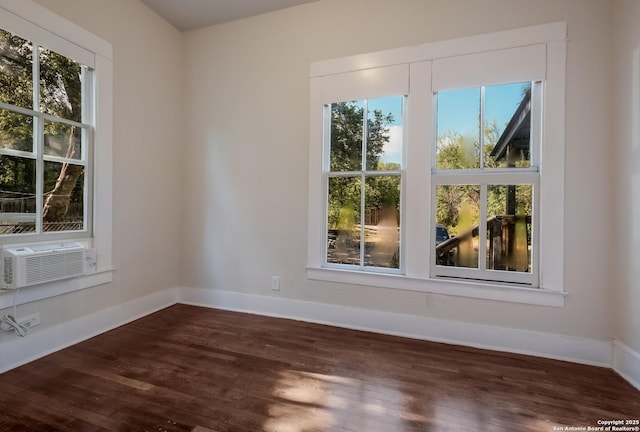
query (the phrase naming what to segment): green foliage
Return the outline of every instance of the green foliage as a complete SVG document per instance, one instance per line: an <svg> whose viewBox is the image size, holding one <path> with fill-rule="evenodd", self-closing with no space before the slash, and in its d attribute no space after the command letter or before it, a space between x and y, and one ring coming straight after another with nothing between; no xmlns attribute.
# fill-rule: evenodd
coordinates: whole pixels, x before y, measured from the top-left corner
<svg viewBox="0 0 640 432"><path fill-rule="evenodd" d="M441 185L436 188L436 224L445 226L451 235L457 235L469 228L469 218L472 227L479 223L480 196L480 188L476 185ZM438 148L436 166L440 169L455 169L478 168L479 162L470 163L468 139L458 134L448 133L438 138ZM487 190L487 213L488 217L508 214L507 204L509 193L508 186L489 186ZM504 162L493 159L490 155L500 136L499 128L495 122L485 124L484 131L484 139L485 143L484 158L486 168L496 168L505 166ZM531 215L533 210L532 199L532 187L528 185L516 185L513 190L515 197L515 215ZM479 154L479 145L476 141L474 145L475 155ZM461 224L461 217L466 220Z"/></svg>
<svg viewBox="0 0 640 432"><path fill-rule="evenodd" d="M33 117L1 109L0 109L0 147L30 152L33 147Z"/></svg>
<svg viewBox="0 0 640 432"><path fill-rule="evenodd" d="M31 108L33 99L32 60L32 45L27 41L0 29L0 101L13 105L27 108ZM0 108L0 147L28 151L32 149L33 121L31 117L6 110ZM0 172L0 184L22 176L7 174L8 167L6 166Z"/></svg>
<svg viewBox="0 0 640 432"><path fill-rule="evenodd" d="M35 194L36 182L36 169L35 160L11 156L0 155L0 190L1 194L0 199L5 193L9 196L23 197Z"/></svg>
<svg viewBox="0 0 640 432"><path fill-rule="evenodd" d="M73 60L49 50L40 48L38 52L39 64L39 109L46 114L78 122L82 121L81 101L82 97L82 66ZM6 31L0 29L0 101L23 108L33 109L33 62L34 50L31 43ZM35 159L27 157L0 155L0 198L12 198L29 199L33 206L35 202ZM0 108L0 148L32 153L34 144L34 117ZM58 148L55 155L65 157L78 157L79 142L76 138L81 131L75 127L52 121L46 121L43 127L46 140L55 136ZM71 170L64 170L68 164L46 162L44 169L45 194L54 190L63 172L67 173L65 180L76 185L69 199L82 203L83 189L83 175L69 176L69 172L79 172L77 167Z"/></svg>
<svg viewBox="0 0 640 432"><path fill-rule="evenodd" d="M332 104L331 111L331 134L330 167L331 171L360 171L362 164L362 156L363 122L364 108L355 102L342 102Z"/></svg>
<svg viewBox="0 0 640 432"><path fill-rule="evenodd" d="M362 171L362 152L365 114L363 106L356 102L342 102L333 104L331 110L331 138L330 167L331 171ZM329 229L349 229L355 224L359 224L361 217L361 176L355 177L333 177L329 179L328 222ZM367 123L366 170L400 170L400 164L379 162L385 144L389 142L389 126L394 120L391 114L384 114L379 110L374 110L368 114ZM381 176L367 176L365 184L365 208L392 208L399 209L400 199L400 175L383 175Z"/></svg>
<svg viewBox="0 0 640 432"><path fill-rule="evenodd" d="M456 235L460 234L471 226L478 224L479 220L480 196L480 188L476 185L441 185L436 188L436 224L445 226L451 235ZM461 224L461 216L464 216L466 222Z"/></svg>
<svg viewBox="0 0 640 432"><path fill-rule="evenodd" d="M329 179L328 224L329 229L347 229L354 224L359 222L360 218L361 186L361 181L360 177L335 177Z"/></svg>
<svg viewBox="0 0 640 432"><path fill-rule="evenodd" d="M400 205L400 175L382 175L380 176L371 176L366 178L365 193L365 200L366 208L376 208L399 209ZM389 170L400 170L399 164L391 163L378 163L378 171Z"/></svg>
<svg viewBox="0 0 640 432"><path fill-rule="evenodd" d="M0 101L17 106L28 108L32 108L33 94L32 65L32 54L33 49L31 43L10 33L0 29Z"/></svg>
<svg viewBox="0 0 640 432"><path fill-rule="evenodd" d="M479 144L476 138L472 136L465 136L448 132L443 136L438 138L437 165L437 169L468 169L479 168L478 148Z"/></svg>
<svg viewBox="0 0 640 432"><path fill-rule="evenodd" d="M59 117L78 122L82 122L81 113L81 104L82 90L81 78L82 72L81 65L73 60L49 50L42 49L40 55L40 86L41 110L46 113Z"/></svg>
<svg viewBox="0 0 640 432"><path fill-rule="evenodd" d="M341 102L332 104L331 109L331 138L330 167L331 171L362 171L362 152L365 116L364 108L359 102ZM394 119L391 113L385 115L379 110L375 110L368 113L367 123L366 170L372 170L377 166L385 144L389 142L389 130L387 126L393 123Z"/></svg>

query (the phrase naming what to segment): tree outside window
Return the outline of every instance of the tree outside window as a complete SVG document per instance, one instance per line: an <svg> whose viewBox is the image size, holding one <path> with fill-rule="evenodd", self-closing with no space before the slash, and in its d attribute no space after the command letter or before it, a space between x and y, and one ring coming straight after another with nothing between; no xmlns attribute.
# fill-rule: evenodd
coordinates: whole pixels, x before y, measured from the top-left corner
<svg viewBox="0 0 640 432"><path fill-rule="evenodd" d="M333 103L328 110L328 121L330 121L329 168L327 175L328 200L327 205L327 263L369 267L400 268L400 221L402 109L403 96L389 98Z"/></svg>
<svg viewBox="0 0 640 432"><path fill-rule="evenodd" d="M83 115L89 69L69 58L0 29L0 234L19 234L58 231L85 230L87 191L87 166L90 128Z"/></svg>

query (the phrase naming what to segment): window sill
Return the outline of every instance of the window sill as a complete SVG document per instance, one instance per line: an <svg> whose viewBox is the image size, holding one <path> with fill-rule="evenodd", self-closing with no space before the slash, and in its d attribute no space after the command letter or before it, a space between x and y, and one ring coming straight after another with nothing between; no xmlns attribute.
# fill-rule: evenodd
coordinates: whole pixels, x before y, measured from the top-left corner
<svg viewBox="0 0 640 432"><path fill-rule="evenodd" d="M416 278L403 275L383 274L337 269L306 267L307 279L352 284L421 292L515 303L555 307L563 307L567 293L553 290L526 287L518 285L456 280L440 278Z"/></svg>
<svg viewBox="0 0 640 432"><path fill-rule="evenodd" d="M68 293L109 283L112 281L112 275L114 270L106 270L72 278L21 288L17 298L17 304L24 304ZM16 290L0 290L0 309L12 307L14 296Z"/></svg>

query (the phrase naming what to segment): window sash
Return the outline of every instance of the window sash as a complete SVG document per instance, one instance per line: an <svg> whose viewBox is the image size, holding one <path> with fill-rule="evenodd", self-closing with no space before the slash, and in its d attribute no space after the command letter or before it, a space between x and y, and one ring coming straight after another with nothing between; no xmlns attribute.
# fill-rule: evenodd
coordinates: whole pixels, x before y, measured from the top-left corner
<svg viewBox="0 0 640 432"><path fill-rule="evenodd" d="M539 235L540 169L542 101L544 70L540 65L545 65L544 56L545 50L537 46L500 51L496 53L482 53L434 61L432 70L434 78L432 85L433 131L431 150L431 191L430 258L429 269L431 277L446 277L503 283L518 283L534 286L539 285ZM531 110L530 166L526 168L488 168L484 166L484 134L485 88L489 85L500 85L531 80ZM531 247L531 272L526 272L486 269L486 247L482 246L487 235L487 205L488 187L494 185L533 185L533 204ZM435 236L437 203L436 189L442 185L476 185L480 187L480 203L478 229L478 268L473 268L438 265L436 261L436 240ZM437 169L437 95L439 91L457 89L454 85L478 87L480 91L480 120L479 147L480 168L466 169ZM501 69L497 76L468 67L470 61L479 64L497 62L513 66L505 71ZM490 70L494 68L479 69Z"/></svg>
<svg viewBox="0 0 640 432"><path fill-rule="evenodd" d="M47 241L73 237L87 237L92 235L93 229L93 140L94 134L93 125L87 122L94 120L93 94L95 73L92 68L78 59L94 64L94 55L79 47L68 49L54 38L52 43L54 48L49 45L44 45L24 35L20 30L30 29L29 25L24 25L22 19L0 8L0 19L6 15L13 17L8 23L3 22L3 29L24 38L32 43L34 54L32 58L33 90L33 106L36 110L0 102L1 109L29 116L34 120L33 144L31 152L0 148L0 155L14 156L36 161L36 193L35 232L20 234L0 234L0 242L18 243L39 240ZM48 232L43 232L44 188L44 162L67 163L83 167L83 229ZM38 54L41 48L52 50L82 64L81 99L82 123L48 114L40 111L40 58ZM44 151L44 123L49 121L79 128L81 144L81 157L76 159L53 155L46 155Z"/></svg>
<svg viewBox="0 0 640 432"><path fill-rule="evenodd" d="M367 170L368 122L368 100L377 99L384 96L377 95L358 99L343 98L323 104L323 138L322 142L323 152L323 209L324 219L323 226L324 238L322 244L322 266L328 268L363 271L376 273L397 274L404 274L403 253L403 229L402 231L404 213L403 209L404 191L404 170ZM398 253L399 267L395 268L365 265L365 245L366 241L365 230L366 198L366 178L388 177L389 176L400 177L400 202L399 209L400 213L399 236L399 249ZM359 265L329 262L329 255L327 238L329 230L329 182L330 178L360 178L360 202L359 206L360 216ZM349 171L332 171L330 162L331 152L331 131L332 117L331 104L360 99L363 103L363 125L361 150L361 170ZM406 67L388 70L376 71L376 75L382 74L396 77L404 73L408 76ZM403 93L395 94L385 94L386 97L402 97L402 112L406 114L407 104L407 96ZM403 114L402 127L404 132L406 124L406 115ZM343 86L347 84L339 80ZM347 82L355 77L349 77ZM390 90L385 89L385 93ZM401 162L401 167L405 164Z"/></svg>
<svg viewBox="0 0 640 432"><path fill-rule="evenodd" d="M324 186L324 238L322 251L323 257L323 267L328 268L363 271L376 273L393 274L404 274L403 252L404 240L403 242L404 231L402 228L403 224L404 210L403 212L404 182L403 170L392 170L388 171L369 171L347 172L324 172ZM364 261L365 247L365 226L364 222L366 209L365 197L366 193L365 187L367 178L380 177L384 176L395 176L400 178L400 207L399 244L399 267L395 268L365 265ZM359 249L360 253L358 265L350 264L333 263L328 261L328 246L327 235L329 231L328 219L329 213L329 178L359 178L361 183L360 200L360 234Z"/></svg>
<svg viewBox="0 0 640 432"><path fill-rule="evenodd" d="M430 248L432 252L430 266L430 273L435 277L450 277L492 282L519 283L537 287L539 280L539 237L540 175L536 170L531 172L489 173L477 173L458 175L450 174L436 175L432 176L431 201L431 233ZM532 207L531 264L531 272L518 272L502 270L486 269L486 248L478 246L478 268L472 268L437 265L435 256L436 242L435 230L436 224L436 190L439 185L476 185L480 187L480 211L478 227L478 238L479 244L487 235L487 191L489 186L533 185Z"/></svg>

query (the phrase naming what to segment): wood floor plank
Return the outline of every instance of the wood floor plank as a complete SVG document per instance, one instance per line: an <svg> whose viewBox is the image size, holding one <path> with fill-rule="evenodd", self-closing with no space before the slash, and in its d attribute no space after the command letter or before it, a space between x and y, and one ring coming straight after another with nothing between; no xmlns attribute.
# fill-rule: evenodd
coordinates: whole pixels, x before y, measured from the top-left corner
<svg viewBox="0 0 640 432"><path fill-rule="evenodd" d="M190 306L176 305L1 375L0 382L0 431L154 431L158 432L313 431L431 431L552 432L555 427L596 427L598 420L640 419L640 393L611 370L553 360L401 338L301 322Z"/></svg>

